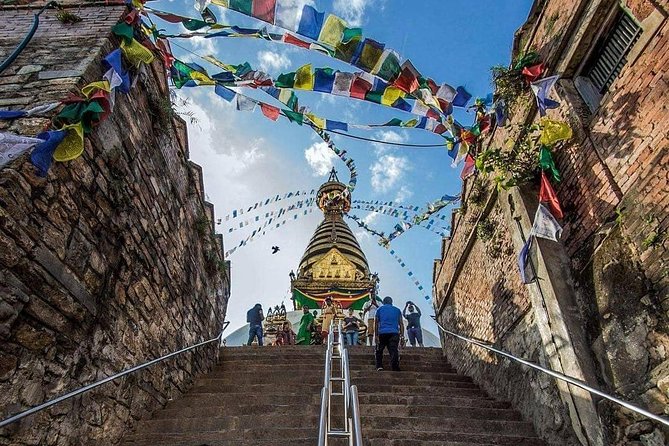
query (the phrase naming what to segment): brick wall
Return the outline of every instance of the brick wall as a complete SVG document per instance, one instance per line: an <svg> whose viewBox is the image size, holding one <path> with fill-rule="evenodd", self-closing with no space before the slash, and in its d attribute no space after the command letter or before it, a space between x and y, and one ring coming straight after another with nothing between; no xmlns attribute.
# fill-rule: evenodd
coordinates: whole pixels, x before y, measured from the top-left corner
<svg viewBox="0 0 669 446"><path fill-rule="evenodd" d="M222 238L213 235L213 207L205 202L200 168L189 162L185 123L170 110L164 67L158 60L134 76L137 83L128 96L117 93L113 113L86 138L84 155L74 161L54 164L47 178L38 178L25 155L0 171L0 417L5 417L142 362L215 336L220 331L229 293L229 282L223 270ZM0 430L0 444L23 445L116 444L133 423L187 388L197 374L207 371L216 358L217 346L211 345L109 384ZM56 20L53 9L43 13L37 34L19 58L0 77L0 107L21 109L65 98L67 94L102 76L101 58L119 44L111 36L110 29L122 15L124 6L103 6L92 3L69 10L83 18L79 24L65 25ZM3 8L0 32L0 59L4 59L30 25L33 9ZM33 135L49 126L49 118L29 118L0 123L0 130Z"/></svg>
<svg viewBox="0 0 669 446"><path fill-rule="evenodd" d="M517 273L516 255L510 235L512 229L506 221L498 199L490 184L469 179L464 188L464 205L455 216L451 240L447 242L441 264L437 269L434 282L435 304L440 323L449 330L484 341L515 355L546 364L541 339L536 327L528 293ZM531 370L506 361L481 349L442 334L442 344L449 360L460 372L468 375L494 396L512 402L525 418L532 421L538 433L551 444L564 446L578 444L570 431L569 416L560 398L555 382ZM487 227L493 229L493 233L485 233L476 227Z"/></svg>
<svg viewBox="0 0 669 446"><path fill-rule="evenodd" d="M531 19L516 36L515 49L536 49L549 66L549 74L562 74L556 93L562 107L548 112L550 118L568 121L574 130L573 140L554 148L553 153L564 180L555 186L565 214L562 242L570 257L580 319L596 371L599 386L660 414L669 411L669 240L666 235L669 228L669 105L669 1L631 0L623 2L645 31L630 53L628 63L603 97L597 111L591 112L576 89L574 78L618 2L613 0L590 2L579 0L549 0L536 3ZM489 341L504 343L504 339L492 331L493 337L487 337L480 321L489 333L494 321L517 318L518 308L491 305L493 286L500 269L517 277L518 267L500 259L492 263L481 262L477 240L470 251L463 248L471 230L467 224L457 224L436 280L435 292L439 299L458 264L465 266L449 293L444 319L480 334ZM614 406L603 403L599 407L611 444L657 441L665 437L660 431ZM512 126L496 131L490 143L498 146L515 137L518 125L539 120L529 92L512 111ZM476 376L485 368L483 359L454 359L450 360L460 367L469 367ZM459 293L486 297L485 306L481 306L480 299L458 299ZM531 332L523 335L530 355L534 349ZM471 197L464 202L469 213Z"/></svg>

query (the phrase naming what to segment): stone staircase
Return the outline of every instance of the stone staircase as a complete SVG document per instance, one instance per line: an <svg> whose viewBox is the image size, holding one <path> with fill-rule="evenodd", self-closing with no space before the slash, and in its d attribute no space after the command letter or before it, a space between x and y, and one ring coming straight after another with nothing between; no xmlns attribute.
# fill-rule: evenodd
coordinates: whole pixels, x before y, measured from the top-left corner
<svg viewBox="0 0 669 446"><path fill-rule="evenodd" d="M151 419L140 421L135 430L124 438L124 446L223 446L316 445L325 347L321 346L288 346L284 347L222 347L220 363L212 372L198 379L190 391L153 414ZM358 385L365 445L484 446L489 445L539 446L545 444L536 437L530 423L526 422L506 403L491 399L467 377L457 374L443 358L439 349L404 349L401 356L401 372L375 371L371 347L350 348L352 384ZM330 441L331 446L345 445L342 440Z"/></svg>

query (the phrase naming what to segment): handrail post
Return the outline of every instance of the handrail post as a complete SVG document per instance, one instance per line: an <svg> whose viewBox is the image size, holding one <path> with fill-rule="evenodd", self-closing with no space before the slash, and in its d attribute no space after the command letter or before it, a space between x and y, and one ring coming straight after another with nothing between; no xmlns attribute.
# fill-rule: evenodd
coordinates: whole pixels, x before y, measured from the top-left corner
<svg viewBox="0 0 669 446"><path fill-rule="evenodd" d="M353 440L353 444L356 446L362 446L362 433L360 415L359 405L358 394L357 386L353 385L350 390L351 390L351 403Z"/></svg>
<svg viewBox="0 0 669 446"><path fill-rule="evenodd" d="M321 395L321 403L319 425L319 429L318 446L326 446L327 442L327 434L328 428L327 424L328 400L327 395L330 393L327 385L322 388Z"/></svg>

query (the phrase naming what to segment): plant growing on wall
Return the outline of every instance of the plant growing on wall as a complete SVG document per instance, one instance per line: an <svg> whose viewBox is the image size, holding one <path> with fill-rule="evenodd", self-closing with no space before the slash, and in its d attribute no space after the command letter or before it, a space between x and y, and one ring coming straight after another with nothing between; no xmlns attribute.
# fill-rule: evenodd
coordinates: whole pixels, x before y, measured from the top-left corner
<svg viewBox="0 0 669 446"><path fill-rule="evenodd" d="M515 104L518 99L526 94L529 90L529 84L523 73L524 68L537 62L539 58L538 54L533 51L518 55L511 66L498 65L491 67L492 82L494 89L494 96L496 101L502 100L510 108Z"/></svg>

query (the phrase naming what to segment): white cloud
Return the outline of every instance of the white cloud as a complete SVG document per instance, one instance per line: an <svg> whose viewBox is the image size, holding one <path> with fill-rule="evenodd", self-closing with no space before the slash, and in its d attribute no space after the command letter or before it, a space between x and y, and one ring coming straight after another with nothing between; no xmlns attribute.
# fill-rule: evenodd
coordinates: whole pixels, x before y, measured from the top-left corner
<svg viewBox="0 0 669 446"><path fill-rule="evenodd" d="M337 157L324 141L315 143L305 150L305 157L309 165L312 167L314 176L324 176L331 170L334 164L334 161Z"/></svg>
<svg viewBox="0 0 669 446"><path fill-rule="evenodd" d="M382 130L377 132L374 136L375 139L382 141L394 143L403 143L408 140L408 136L405 131L399 132L392 130ZM392 146L380 143L371 143L375 148L377 155L385 153L394 148L394 146Z"/></svg>
<svg viewBox="0 0 669 446"><path fill-rule="evenodd" d="M396 202L401 203L410 198L413 196L413 192L405 185L402 185L398 191L397 192L395 197L393 201Z"/></svg>
<svg viewBox="0 0 669 446"><path fill-rule="evenodd" d="M276 3L276 24L283 28L295 31L299 23L297 18L301 16L301 14L304 5L316 6L315 5L313 0L283 0Z"/></svg>
<svg viewBox="0 0 669 446"><path fill-rule="evenodd" d="M369 0L336 0L333 2L334 12L347 21L350 26L360 26L364 21L365 8L372 2Z"/></svg>
<svg viewBox="0 0 669 446"><path fill-rule="evenodd" d="M278 53L274 51L259 51L257 54L258 65L260 70L267 72L272 72L287 69L291 64L291 60L287 57L285 53Z"/></svg>
<svg viewBox="0 0 669 446"><path fill-rule="evenodd" d="M377 161L373 163L370 168L371 172L371 185L375 192L384 193L390 190L403 178L405 171L410 169L410 163L406 157L386 154L379 157Z"/></svg>
<svg viewBox="0 0 669 446"><path fill-rule="evenodd" d="M193 51L202 55L214 55L216 52L215 39L210 38L208 39L201 36L194 36L189 39L190 44Z"/></svg>

